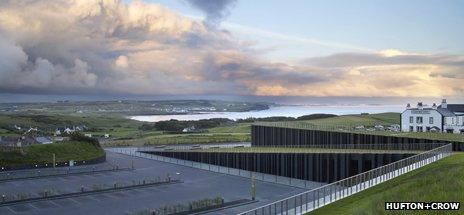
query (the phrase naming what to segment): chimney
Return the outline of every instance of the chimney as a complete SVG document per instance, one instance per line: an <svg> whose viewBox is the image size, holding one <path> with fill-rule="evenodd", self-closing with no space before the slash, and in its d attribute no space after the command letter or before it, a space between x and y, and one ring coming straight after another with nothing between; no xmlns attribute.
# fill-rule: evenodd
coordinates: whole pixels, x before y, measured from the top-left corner
<svg viewBox="0 0 464 215"><path fill-rule="evenodd" d="M443 99L441 104L441 108L446 109L447 109L447 103L446 99Z"/></svg>
<svg viewBox="0 0 464 215"><path fill-rule="evenodd" d="M432 108L435 109L437 109L437 107L436 103L433 103L433 104Z"/></svg>
<svg viewBox="0 0 464 215"><path fill-rule="evenodd" d="M423 103L422 102L418 102L417 107L418 109L422 109L423 107Z"/></svg>
<svg viewBox="0 0 464 215"><path fill-rule="evenodd" d="M406 107L408 109L412 108L411 107L410 103L408 103Z"/></svg>

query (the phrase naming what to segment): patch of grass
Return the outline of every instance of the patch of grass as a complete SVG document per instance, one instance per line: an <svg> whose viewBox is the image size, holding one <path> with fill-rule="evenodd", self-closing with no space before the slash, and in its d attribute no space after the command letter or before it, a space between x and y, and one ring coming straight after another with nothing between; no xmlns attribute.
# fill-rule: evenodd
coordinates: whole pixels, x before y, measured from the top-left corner
<svg viewBox="0 0 464 215"><path fill-rule="evenodd" d="M147 136L143 138L131 139L127 139L106 141L102 141L101 145L105 147L120 146L140 146L153 145L176 144L194 144L211 143L234 142L248 142L252 139L249 134L237 133L203 133L199 134L171 134L153 135Z"/></svg>
<svg viewBox="0 0 464 215"><path fill-rule="evenodd" d="M209 129L208 128L208 132L213 133L245 133L249 134L251 131L251 123L234 123L234 124L226 126L221 126Z"/></svg>
<svg viewBox="0 0 464 215"><path fill-rule="evenodd" d="M388 212L384 210L384 204L386 201L419 202L441 202L446 201L459 202L464 203L464 197L463 193L464 187L464 153L456 153L451 156L391 180L346 198L333 203L307 214L309 215L344 214L357 214L361 215L382 214L463 214L464 210L462 206L459 212L431 211L414 211Z"/></svg>
<svg viewBox="0 0 464 215"><path fill-rule="evenodd" d="M346 115L335 117L312 120L300 121L298 122L304 122L320 126L343 126L354 127L359 125L370 126L379 125L383 125L400 124L400 113L387 112L389 113L372 114L362 115Z"/></svg>
<svg viewBox="0 0 464 215"><path fill-rule="evenodd" d="M18 151L10 152L0 152L0 165L6 165L10 166L30 164L49 163L53 163L53 154L55 154L57 162L62 162L72 160L84 160L93 159L101 156L105 154L104 150L91 144L86 142L66 141L67 142L49 144L43 145L32 145L24 148L22 153Z"/></svg>

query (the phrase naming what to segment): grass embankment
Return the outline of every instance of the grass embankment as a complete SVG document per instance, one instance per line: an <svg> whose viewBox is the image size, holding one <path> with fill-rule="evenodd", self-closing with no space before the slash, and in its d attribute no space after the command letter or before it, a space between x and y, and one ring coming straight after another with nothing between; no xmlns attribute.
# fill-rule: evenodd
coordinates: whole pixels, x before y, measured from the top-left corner
<svg viewBox="0 0 464 215"><path fill-rule="evenodd" d="M447 201L464 203L464 153L456 153L451 156L391 180L326 206L310 213L307 215L347 214L345 215L357 214L361 215L380 214L463 214L464 210L462 204L460 211L450 212L452 211L398 211L396 212L383 210L385 201L394 202L443 202Z"/></svg>
<svg viewBox="0 0 464 215"><path fill-rule="evenodd" d="M176 144L193 144L210 143L233 142L250 142L251 138L249 134L237 133L201 133L199 134L160 134L148 135L142 138L130 139L115 140L105 141L101 141L101 145L105 147L124 146L146 146L153 145Z"/></svg>
<svg viewBox="0 0 464 215"><path fill-rule="evenodd" d="M176 144L193 144L212 143L235 142L250 142L251 138L250 134L251 128L251 123L238 123L230 125L216 127L208 129L206 133L191 133L169 134L165 133L162 131L150 131L140 132L136 138L126 138L117 140L101 141L101 145L105 147L128 146L146 146L153 145Z"/></svg>
<svg viewBox="0 0 464 215"><path fill-rule="evenodd" d="M299 121L297 122L304 122L318 126L325 126L348 127L353 127L361 125L371 127L377 125L381 125L385 126L393 124L400 124L400 113L387 112L387 113L372 114L360 115L362 114L354 115L345 115L334 117L311 120Z"/></svg>
<svg viewBox="0 0 464 215"><path fill-rule="evenodd" d="M227 126L222 126L209 129L208 128L208 132L213 133L235 133L250 134L251 132L251 124L253 123L237 123Z"/></svg>
<svg viewBox="0 0 464 215"><path fill-rule="evenodd" d="M23 153L18 151L10 152L0 152L0 165L5 166L12 166L32 164L49 163L53 163L53 153L56 157L56 162L63 162L71 160L75 160L78 161L83 160L87 160L97 158L105 154L104 150L89 143L85 142L68 141L68 142L57 143L42 145L33 145L23 148Z"/></svg>

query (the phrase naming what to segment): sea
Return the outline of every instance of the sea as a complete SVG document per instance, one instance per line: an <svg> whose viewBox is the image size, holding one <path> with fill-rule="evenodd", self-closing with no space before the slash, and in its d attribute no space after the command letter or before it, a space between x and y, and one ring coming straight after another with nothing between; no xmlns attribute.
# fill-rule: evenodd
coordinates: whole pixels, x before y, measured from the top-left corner
<svg viewBox="0 0 464 215"><path fill-rule="evenodd" d="M371 114L375 113L394 112L401 112L405 109L404 105L336 105L332 106L328 105L290 105L286 106L271 106L269 109L263 110L240 112L200 112L185 114L161 115L148 115L134 116L128 117L134 120L148 122L156 122L174 119L183 121L188 120L196 120L216 118L227 118L233 120L251 118L249 117L259 118L280 116L291 117L297 117L305 115L315 114L319 113L341 115L356 114L367 113Z"/></svg>

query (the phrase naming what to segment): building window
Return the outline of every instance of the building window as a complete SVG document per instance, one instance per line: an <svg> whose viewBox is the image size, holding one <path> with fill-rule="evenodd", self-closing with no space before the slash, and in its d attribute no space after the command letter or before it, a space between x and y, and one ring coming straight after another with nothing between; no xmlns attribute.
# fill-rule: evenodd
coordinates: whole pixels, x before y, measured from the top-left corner
<svg viewBox="0 0 464 215"><path fill-rule="evenodd" d="M433 117L429 117L429 124L433 124L434 122L434 121Z"/></svg>
<svg viewBox="0 0 464 215"><path fill-rule="evenodd" d="M416 123L421 124L423 123L423 117L416 117Z"/></svg>
<svg viewBox="0 0 464 215"><path fill-rule="evenodd" d="M414 117L412 115L409 119L410 123L414 123Z"/></svg>
<svg viewBox="0 0 464 215"><path fill-rule="evenodd" d="M413 132L414 127L413 126L409 126L409 132Z"/></svg>
<svg viewBox="0 0 464 215"><path fill-rule="evenodd" d="M417 126L417 129L416 127L417 132L423 132L423 127L421 126Z"/></svg>

